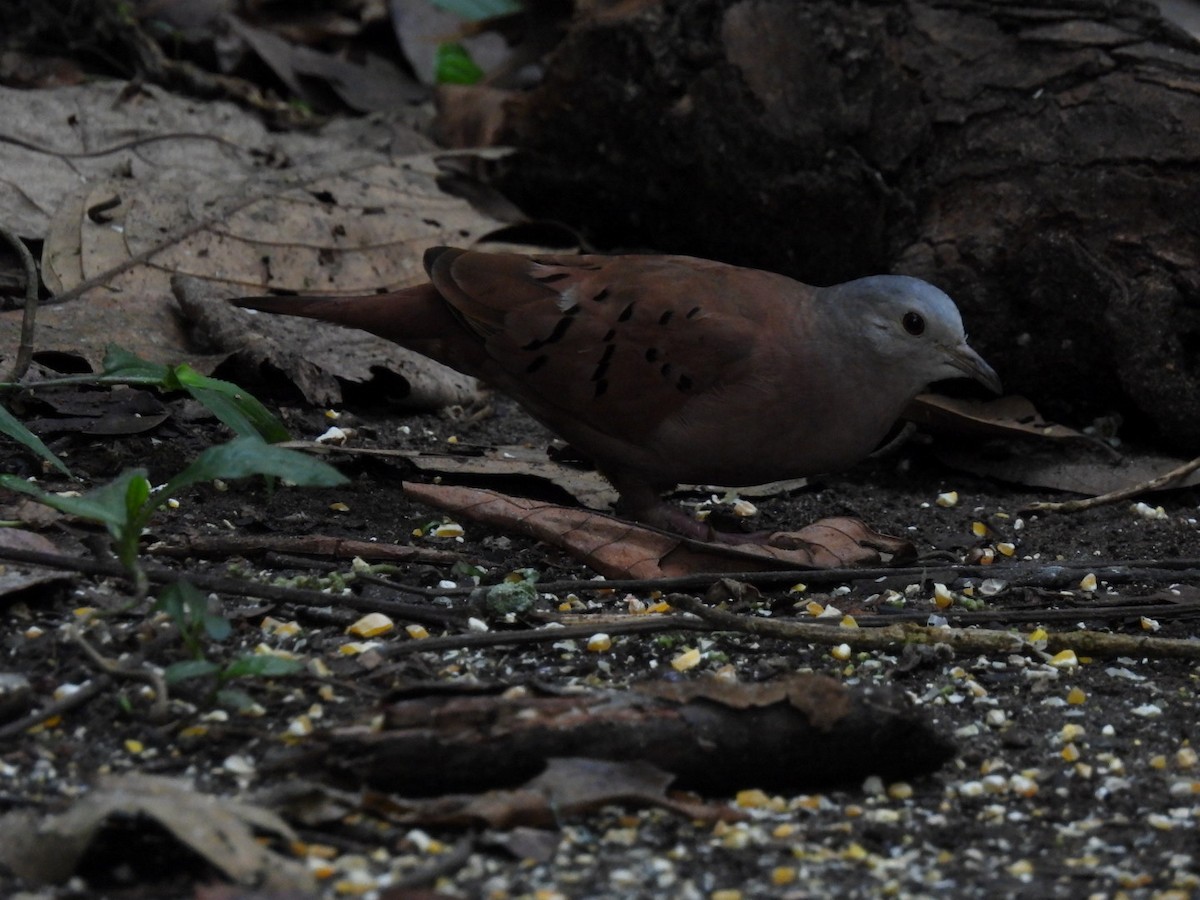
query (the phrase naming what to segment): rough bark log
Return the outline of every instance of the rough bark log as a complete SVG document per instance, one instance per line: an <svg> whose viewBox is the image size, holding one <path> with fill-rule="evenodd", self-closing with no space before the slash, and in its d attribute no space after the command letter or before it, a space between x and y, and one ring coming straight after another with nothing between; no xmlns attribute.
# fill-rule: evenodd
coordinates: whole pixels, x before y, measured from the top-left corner
<svg viewBox="0 0 1200 900"><path fill-rule="evenodd" d="M859 781L872 773L893 781L934 771L953 755L953 747L900 691L883 688L850 688L823 676L801 674L762 684L724 683L719 678L680 683L651 683L631 692L612 691L562 696L418 696L387 707L384 730L365 734L352 732L333 738L327 764L370 787L415 796L514 787L539 774L550 759L571 757L647 762L676 776L676 786L716 794L747 787L787 791L828 787Z"/></svg>
<svg viewBox="0 0 1200 900"><path fill-rule="evenodd" d="M926 277L957 297L979 349L999 368L1010 390L1027 393L1052 416L1078 422L1115 408L1157 428L1157 436L1187 450L1200 446L1200 44L1162 19L1153 4L1128 0L1059 0L1053 3L903 0L802 2L792 0L668 0L626 16L579 22L554 57L543 85L513 110L509 136L522 150L504 176L506 190L534 214L592 224L597 242L611 246L648 246L770 268L821 284L888 269Z"/></svg>

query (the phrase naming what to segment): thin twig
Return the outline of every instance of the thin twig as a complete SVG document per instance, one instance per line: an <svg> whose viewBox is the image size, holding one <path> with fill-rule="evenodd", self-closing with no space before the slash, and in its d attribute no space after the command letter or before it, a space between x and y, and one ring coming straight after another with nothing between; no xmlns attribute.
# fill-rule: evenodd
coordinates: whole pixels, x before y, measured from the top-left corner
<svg viewBox="0 0 1200 900"><path fill-rule="evenodd" d="M1019 632L975 628L961 629L902 624L890 625L879 628L856 628L737 615L710 606L697 598L686 595L670 595L664 599L673 607L690 612L719 628L775 638L828 646L846 644L853 648L873 650L894 650L908 644L944 644L963 654L1004 654L1019 653L1039 654L1043 652ZM1082 631L1048 633L1044 651L1053 654L1069 649L1082 656L1146 656L1200 660L1200 640L1163 638Z"/></svg>
<svg viewBox="0 0 1200 900"><path fill-rule="evenodd" d="M7 723L0 728L0 741L5 741L24 734L27 730L55 716L59 716L84 705L105 691L112 683L112 679L107 675L99 675L76 691L43 707L35 712Z"/></svg>
<svg viewBox="0 0 1200 900"><path fill-rule="evenodd" d="M35 153L66 159L96 158L160 141L199 140L215 142L233 149L240 153L247 154L245 150L235 143L219 136L205 133L185 132L170 132L139 137L97 150L75 152L54 150L7 135L0 134L0 143L10 144Z"/></svg>
<svg viewBox="0 0 1200 900"><path fill-rule="evenodd" d="M291 588L257 582L244 578L210 575L198 572L180 572L159 567L144 567L145 574L152 584L172 584L185 580L205 591L261 599L300 606L337 606L364 611L375 611L421 623L444 626L448 618L466 617L466 613L414 604L306 589ZM127 579L129 574L123 566L115 562L0 546L0 558L65 571L72 571L93 576Z"/></svg>
<svg viewBox="0 0 1200 900"><path fill-rule="evenodd" d="M1164 488L1186 477L1194 471L1200 468L1200 456L1149 480L1093 497L1056 502L1046 501L1033 502L1021 508L1021 512L1071 512L1080 511L1133 498L1140 495Z"/></svg>
<svg viewBox="0 0 1200 900"><path fill-rule="evenodd" d="M30 366L32 358L39 286L37 268L30 251L18 237L7 229L0 227L0 235L13 249L23 264L25 283L25 298L20 340L15 363L9 381L16 381L25 375Z"/></svg>
<svg viewBox="0 0 1200 900"><path fill-rule="evenodd" d="M67 635L77 643L91 661L106 674L113 678L126 680L139 681L149 685L154 693L154 700L151 709L151 720L161 722L167 718L169 711L169 698L167 686L163 675L153 666L128 667L101 655L73 624L67 627Z"/></svg>

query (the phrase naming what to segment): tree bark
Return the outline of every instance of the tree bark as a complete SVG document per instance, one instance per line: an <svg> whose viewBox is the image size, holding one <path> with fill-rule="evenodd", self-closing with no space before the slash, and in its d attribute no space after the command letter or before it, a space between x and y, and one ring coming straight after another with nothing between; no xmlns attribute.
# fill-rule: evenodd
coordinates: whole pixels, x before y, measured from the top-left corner
<svg viewBox="0 0 1200 900"><path fill-rule="evenodd" d="M1011 391L1026 393L1050 415L1077 422L1116 409L1180 448L1200 451L1200 44L1162 19L1154 5L1133 0L1064 0L1042 4L973 0L864 2L773 0L668 0L625 16L598 16L577 23L552 60L544 84L512 110L509 136L521 149L502 178L507 192L535 215L589 223L596 242L613 247L650 246L767 268L824 284L885 270L918 275L940 285L959 301L975 345L997 366Z"/></svg>

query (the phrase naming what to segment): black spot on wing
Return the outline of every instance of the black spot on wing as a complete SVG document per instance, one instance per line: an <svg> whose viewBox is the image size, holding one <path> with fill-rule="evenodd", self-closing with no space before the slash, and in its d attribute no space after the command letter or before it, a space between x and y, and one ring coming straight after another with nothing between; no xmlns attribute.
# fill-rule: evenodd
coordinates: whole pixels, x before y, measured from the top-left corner
<svg viewBox="0 0 1200 900"><path fill-rule="evenodd" d="M534 276L534 280L547 284L554 283L571 277L569 273L560 272L541 276Z"/></svg>
<svg viewBox="0 0 1200 900"><path fill-rule="evenodd" d="M632 317L635 304L634 302L630 302L618 316L618 322L626 322Z"/></svg>
<svg viewBox="0 0 1200 900"><path fill-rule="evenodd" d="M605 288L597 293L592 299L597 302L602 302L607 299L610 293L609 289Z"/></svg>
<svg viewBox="0 0 1200 900"><path fill-rule="evenodd" d="M679 390L685 392L691 390L693 385L692 379L686 375L681 375L678 380L676 386Z"/></svg>
<svg viewBox="0 0 1200 900"><path fill-rule="evenodd" d="M615 344L609 344L606 348L591 377L591 380L597 382L604 380L612 357L616 348Z"/></svg>
<svg viewBox="0 0 1200 900"><path fill-rule="evenodd" d="M667 310L660 316L659 320L659 324L664 326L668 324L674 314L674 310Z"/></svg>
<svg viewBox="0 0 1200 900"><path fill-rule="evenodd" d="M654 363L659 357L659 349L651 347L646 350L645 355L647 362Z"/></svg>
<svg viewBox="0 0 1200 900"><path fill-rule="evenodd" d="M561 340L574 320L574 316L578 311L577 307L568 311L559 319L554 328L547 337L540 339L535 339L521 348L527 351L535 351L540 349L544 346Z"/></svg>
<svg viewBox="0 0 1200 900"><path fill-rule="evenodd" d="M691 309L686 315L686 319L691 319L697 315L701 311L701 307L697 306Z"/></svg>
<svg viewBox="0 0 1200 900"><path fill-rule="evenodd" d="M546 354L542 354L537 357L526 367L525 372L528 374L532 374L545 366L548 361L548 357Z"/></svg>
<svg viewBox="0 0 1200 900"><path fill-rule="evenodd" d="M595 383L594 398L599 398L607 391L608 385L607 379L600 379Z"/></svg>

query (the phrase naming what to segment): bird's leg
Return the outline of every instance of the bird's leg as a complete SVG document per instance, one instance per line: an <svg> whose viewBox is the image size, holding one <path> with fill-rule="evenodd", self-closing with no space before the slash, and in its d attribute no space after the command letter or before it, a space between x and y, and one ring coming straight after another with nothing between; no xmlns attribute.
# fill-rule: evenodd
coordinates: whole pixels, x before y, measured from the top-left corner
<svg viewBox="0 0 1200 900"><path fill-rule="evenodd" d="M709 540L710 528L677 506L663 500L661 494L672 485L655 486L640 478L613 471L604 471L605 475L620 495L615 505L615 512L620 516L649 526L697 540Z"/></svg>
<svg viewBox="0 0 1200 900"><path fill-rule="evenodd" d="M631 479L617 474L605 473L620 494L615 509L618 515L652 527L698 541L728 544L766 543L771 532L742 533L721 531L704 522L700 521L678 506L663 500L661 494L670 486L657 487L639 479Z"/></svg>

